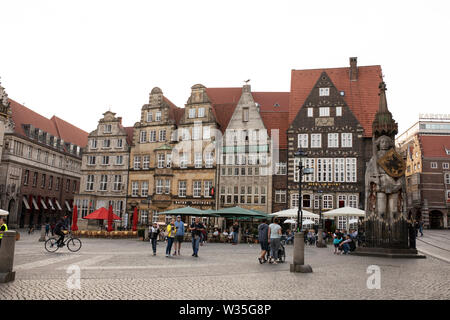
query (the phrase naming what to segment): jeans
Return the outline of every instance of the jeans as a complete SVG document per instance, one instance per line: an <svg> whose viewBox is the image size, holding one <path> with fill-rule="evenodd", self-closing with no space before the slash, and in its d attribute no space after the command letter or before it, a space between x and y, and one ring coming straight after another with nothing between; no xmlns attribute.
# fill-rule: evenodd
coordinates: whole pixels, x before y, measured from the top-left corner
<svg viewBox="0 0 450 320"><path fill-rule="evenodd" d="M193 254L196 255L198 254L200 240L200 236L193 236L192 238L192 242Z"/></svg>
<svg viewBox="0 0 450 320"><path fill-rule="evenodd" d="M57 239L57 244L59 244L59 245L63 243L64 241L65 235L64 233L60 231L61 232L55 232L56 235L60 236L58 240Z"/></svg>
<svg viewBox="0 0 450 320"><path fill-rule="evenodd" d="M155 238L153 239L152 237L151 241L153 252L154 253L156 253L157 239Z"/></svg>
<svg viewBox="0 0 450 320"><path fill-rule="evenodd" d="M278 259L278 253L280 246L280 238L272 238L271 237L270 242L271 255L275 260Z"/></svg>
<svg viewBox="0 0 450 320"><path fill-rule="evenodd" d="M345 243L341 246L343 247L344 254L347 254L349 252L350 248L351 247L347 244L349 243Z"/></svg>
<svg viewBox="0 0 450 320"><path fill-rule="evenodd" d="M167 240L166 254L170 255L173 242L174 242L174 238L172 237L168 237Z"/></svg>
<svg viewBox="0 0 450 320"><path fill-rule="evenodd" d="M233 241L234 243L238 243L238 232L233 232Z"/></svg>

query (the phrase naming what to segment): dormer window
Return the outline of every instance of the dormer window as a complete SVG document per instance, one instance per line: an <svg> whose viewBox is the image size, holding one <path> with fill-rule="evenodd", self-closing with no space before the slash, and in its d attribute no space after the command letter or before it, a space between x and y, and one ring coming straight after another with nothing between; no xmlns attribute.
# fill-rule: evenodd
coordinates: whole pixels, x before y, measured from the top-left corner
<svg viewBox="0 0 450 320"><path fill-rule="evenodd" d="M319 96L329 96L329 88L319 88Z"/></svg>
<svg viewBox="0 0 450 320"><path fill-rule="evenodd" d="M156 113L155 120L156 121L161 121L161 111L157 111Z"/></svg>
<svg viewBox="0 0 450 320"><path fill-rule="evenodd" d="M198 109L198 117L204 117L205 115L205 108L203 107L199 108Z"/></svg>
<svg viewBox="0 0 450 320"><path fill-rule="evenodd" d="M195 118L196 114L196 110L195 108L191 108L190 110L189 108L189 118Z"/></svg>
<svg viewBox="0 0 450 320"><path fill-rule="evenodd" d="M275 107L280 107L279 103L275 103L274 106Z"/></svg>
<svg viewBox="0 0 450 320"><path fill-rule="evenodd" d="M151 112L147 112L147 122L152 122L153 120L153 113Z"/></svg>
<svg viewBox="0 0 450 320"><path fill-rule="evenodd" d="M249 120L249 108L243 108L243 122L248 122Z"/></svg>

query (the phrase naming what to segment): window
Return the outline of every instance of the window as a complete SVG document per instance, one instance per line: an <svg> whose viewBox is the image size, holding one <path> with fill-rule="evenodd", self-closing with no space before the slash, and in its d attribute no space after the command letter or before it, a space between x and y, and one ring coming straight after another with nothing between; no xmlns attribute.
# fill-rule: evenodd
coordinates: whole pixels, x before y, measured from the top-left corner
<svg viewBox="0 0 450 320"><path fill-rule="evenodd" d="M94 156L88 156L88 165L95 165L96 159L96 157Z"/></svg>
<svg viewBox="0 0 450 320"><path fill-rule="evenodd" d="M180 158L180 168L187 168L188 160L188 155L185 151L184 153L181 153Z"/></svg>
<svg viewBox="0 0 450 320"><path fill-rule="evenodd" d="M206 180L208 181L204 181L204 197L206 198L210 198L210 188L212 188L213 184L212 186L212 181L210 180Z"/></svg>
<svg viewBox="0 0 450 320"><path fill-rule="evenodd" d="M74 194L76 191L77 182L74 180L72 184L73 188L72 190Z"/></svg>
<svg viewBox="0 0 450 320"><path fill-rule="evenodd" d="M320 107L319 110L319 116L322 117L326 117L330 116L330 108L328 107Z"/></svg>
<svg viewBox="0 0 450 320"><path fill-rule="evenodd" d="M276 163L276 167L275 172L276 175L286 175L287 171L287 164L284 162L280 162L282 163Z"/></svg>
<svg viewBox="0 0 450 320"><path fill-rule="evenodd" d="M165 154L163 153L158 153L158 157L157 166L159 168L164 168L165 166Z"/></svg>
<svg viewBox="0 0 450 320"><path fill-rule="evenodd" d="M311 148L321 148L321 134L311 134Z"/></svg>
<svg viewBox="0 0 450 320"><path fill-rule="evenodd" d="M189 118L195 118L196 114L196 110L195 108L191 108L190 110L189 108Z"/></svg>
<svg viewBox="0 0 450 320"><path fill-rule="evenodd" d="M333 209L333 196L331 195L324 195L323 198L323 209Z"/></svg>
<svg viewBox="0 0 450 320"><path fill-rule="evenodd" d="M157 111L156 113L155 120L156 121L161 121L161 111Z"/></svg>
<svg viewBox="0 0 450 320"><path fill-rule="evenodd" d="M172 154L170 153L169 152L166 156L166 166L167 168L171 168L172 160Z"/></svg>
<svg viewBox="0 0 450 320"><path fill-rule="evenodd" d="M447 197L445 198L447 198L446 201L448 204L450 201L450 190L447 190L446 193Z"/></svg>
<svg viewBox="0 0 450 320"><path fill-rule="evenodd" d="M445 176L445 184L450 184L450 173L446 173Z"/></svg>
<svg viewBox="0 0 450 320"><path fill-rule="evenodd" d="M138 196L139 188L139 183L136 181L132 181L132 195L133 197L137 197Z"/></svg>
<svg viewBox="0 0 450 320"><path fill-rule="evenodd" d="M302 207L306 208L310 208L311 206L311 195L305 194L306 195L302 195Z"/></svg>
<svg viewBox="0 0 450 320"><path fill-rule="evenodd" d="M107 184L108 176L106 175L101 175L100 184L100 191L106 191L107 189Z"/></svg>
<svg viewBox="0 0 450 320"><path fill-rule="evenodd" d="M166 130L160 130L159 133L159 141L166 141Z"/></svg>
<svg viewBox="0 0 450 320"><path fill-rule="evenodd" d="M291 197L291 208L298 208L299 204L299 194L292 194Z"/></svg>
<svg viewBox="0 0 450 320"><path fill-rule="evenodd" d="M208 168L212 168L213 166L214 160L214 156L212 152L207 152L205 156L206 156L205 163L205 167Z"/></svg>
<svg viewBox="0 0 450 320"><path fill-rule="evenodd" d="M105 139L104 141L103 139L103 148L110 148L110 141L109 139Z"/></svg>
<svg viewBox="0 0 450 320"><path fill-rule="evenodd" d="M29 170L25 170L23 183L24 185L28 185L29 177Z"/></svg>
<svg viewBox="0 0 450 320"><path fill-rule="evenodd" d="M147 197L148 195L148 189L149 185L148 181L143 181L141 185L141 197Z"/></svg>
<svg viewBox="0 0 450 320"><path fill-rule="evenodd" d="M40 161L41 161L41 151L39 148L37 154L37 159L35 160Z"/></svg>
<svg viewBox="0 0 450 320"><path fill-rule="evenodd" d="M346 158L346 182L356 182L357 178L356 173L356 158Z"/></svg>
<svg viewBox="0 0 450 320"><path fill-rule="evenodd" d="M140 168L141 157L139 156L134 156L134 166L133 166L135 170L141 169Z"/></svg>
<svg viewBox="0 0 450 320"><path fill-rule="evenodd" d="M140 222L140 223L145 225L148 224L148 210L139 210Z"/></svg>
<svg viewBox="0 0 450 320"><path fill-rule="evenodd" d="M162 194L163 192L163 180L159 179L157 179L156 182L156 194Z"/></svg>
<svg viewBox="0 0 450 320"><path fill-rule="evenodd" d="M342 107L336 107L336 116L342 116Z"/></svg>
<svg viewBox="0 0 450 320"><path fill-rule="evenodd" d="M115 191L119 191L121 190L122 180L122 176L120 175L115 175L114 177L114 181L113 190Z"/></svg>
<svg viewBox="0 0 450 320"><path fill-rule="evenodd" d="M338 195L338 208L341 208L346 206L347 198L347 196L345 195Z"/></svg>
<svg viewBox="0 0 450 320"><path fill-rule="evenodd" d="M183 181L179 181L178 184L178 196L181 197L186 197L186 182L185 180Z"/></svg>
<svg viewBox="0 0 450 320"><path fill-rule="evenodd" d="M308 148L308 134L298 134L298 148Z"/></svg>
<svg viewBox="0 0 450 320"><path fill-rule="evenodd" d="M30 146L28 146L27 149L27 157L30 159L32 159L32 154L33 148Z"/></svg>
<svg viewBox="0 0 450 320"><path fill-rule="evenodd" d="M329 88L319 88L319 96L329 96Z"/></svg>
<svg viewBox="0 0 450 320"><path fill-rule="evenodd" d="M37 184L38 174L39 173L35 172L33 173L33 177L32 186L35 187L36 187Z"/></svg>
<svg viewBox="0 0 450 320"><path fill-rule="evenodd" d="M201 186L202 182L200 181L193 181L193 197L201 197Z"/></svg>
<svg viewBox="0 0 450 320"><path fill-rule="evenodd" d="M334 159L334 171L335 173L334 178L334 182L345 182L345 158L338 158Z"/></svg>
<svg viewBox="0 0 450 320"><path fill-rule="evenodd" d="M194 140L198 140L200 139L201 127L199 126L194 126L192 129L192 139Z"/></svg>
<svg viewBox="0 0 450 320"><path fill-rule="evenodd" d="M116 155L116 165L122 165L123 163L123 157L122 155L118 155L117 157Z"/></svg>
<svg viewBox="0 0 450 320"><path fill-rule="evenodd" d="M352 133L342 133L341 136L341 146L344 147L352 147Z"/></svg>
<svg viewBox="0 0 450 320"><path fill-rule="evenodd" d="M56 191L58 191L60 187L60 179L61 178L57 177L56 182L56 186L55 187Z"/></svg>
<svg viewBox="0 0 450 320"><path fill-rule="evenodd" d="M46 180L46 174L43 174L41 180L41 188L45 188Z"/></svg>
<svg viewBox="0 0 450 320"><path fill-rule="evenodd" d="M53 176L50 176L49 179L49 190L51 190L53 185Z"/></svg>
<svg viewBox="0 0 450 320"><path fill-rule="evenodd" d="M328 147L331 148L337 148L339 147L338 138L339 133L328 133Z"/></svg>
<svg viewBox="0 0 450 320"><path fill-rule="evenodd" d="M118 147L116 148L122 148L123 146L123 140L122 139L118 139L117 142L116 146Z"/></svg>
<svg viewBox="0 0 450 320"><path fill-rule="evenodd" d="M149 111L147 113L147 122L152 122L153 120L153 113Z"/></svg>
<svg viewBox="0 0 450 320"><path fill-rule="evenodd" d="M145 155L144 157L143 155L143 169L149 169L150 160L150 156L149 155Z"/></svg>
<svg viewBox="0 0 450 320"><path fill-rule="evenodd" d="M170 194L170 189L171 181L169 180L165 180L165 194Z"/></svg>
<svg viewBox="0 0 450 320"><path fill-rule="evenodd" d="M318 158L317 161L317 182L332 182L333 180L332 169L333 159L329 158Z"/></svg>
<svg viewBox="0 0 450 320"><path fill-rule="evenodd" d="M96 139L92 139L91 142L91 148L93 149L97 149L97 140Z"/></svg>
<svg viewBox="0 0 450 320"><path fill-rule="evenodd" d="M276 190L275 193L275 202L278 203L286 203L286 190Z"/></svg>
<svg viewBox="0 0 450 320"><path fill-rule="evenodd" d="M200 107L199 109L198 107L198 117L204 117L205 115L205 109L204 107Z"/></svg>
<svg viewBox="0 0 450 320"><path fill-rule="evenodd" d="M358 196L356 195L349 195L348 198L348 206L352 207L353 208L358 208Z"/></svg>
<svg viewBox="0 0 450 320"><path fill-rule="evenodd" d="M307 108L307 116L309 117L313 117L313 108Z"/></svg>
<svg viewBox="0 0 450 320"><path fill-rule="evenodd" d="M102 165L109 165L109 156L102 156Z"/></svg>
<svg viewBox="0 0 450 320"><path fill-rule="evenodd" d="M445 169L449 169L449 163L442 163L442 168Z"/></svg>
<svg viewBox="0 0 450 320"><path fill-rule="evenodd" d="M249 120L249 108L243 108L243 120L244 122L248 122Z"/></svg>
<svg viewBox="0 0 450 320"><path fill-rule="evenodd" d="M105 124L104 127L104 133L111 133L112 128L111 124Z"/></svg>
<svg viewBox="0 0 450 320"><path fill-rule="evenodd" d="M140 143L143 143L147 142L147 132L145 131L141 131L140 134Z"/></svg>
<svg viewBox="0 0 450 320"><path fill-rule="evenodd" d="M431 162L431 167L432 169L436 169L438 166L437 167L437 162Z"/></svg>
<svg viewBox="0 0 450 320"><path fill-rule="evenodd" d="M203 138L204 140L212 138L211 137L210 131L211 133L210 127L203 127Z"/></svg>
<svg viewBox="0 0 450 320"><path fill-rule="evenodd" d="M44 163L48 164L46 163L48 163L49 152L47 150L44 154Z"/></svg>
<svg viewBox="0 0 450 320"><path fill-rule="evenodd" d="M149 142L156 142L156 130L151 130L149 133Z"/></svg>

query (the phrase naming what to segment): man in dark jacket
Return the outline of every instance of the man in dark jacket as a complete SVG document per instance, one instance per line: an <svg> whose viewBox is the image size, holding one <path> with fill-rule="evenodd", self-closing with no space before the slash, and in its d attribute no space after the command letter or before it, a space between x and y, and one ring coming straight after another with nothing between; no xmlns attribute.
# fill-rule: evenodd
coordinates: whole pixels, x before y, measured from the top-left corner
<svg viewBox="0 0 450 320"><path fill-rule="evenodd" d="M67 216L64 216L63 218L59 220L54 229L54 232L55 234L60 236L60 237L57 241L58 247L60 247L64 246L64 239L65 235L63 231L63 230L67 230L67 227L65 223L65 218L66 220Z"/></svg>

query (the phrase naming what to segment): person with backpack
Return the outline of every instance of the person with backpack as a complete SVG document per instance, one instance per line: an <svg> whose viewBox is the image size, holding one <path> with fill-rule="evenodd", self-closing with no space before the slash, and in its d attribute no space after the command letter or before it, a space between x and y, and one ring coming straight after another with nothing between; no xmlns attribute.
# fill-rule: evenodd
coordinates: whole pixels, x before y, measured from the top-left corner
<svg viewBox="0 0 450 320"><path fill-rule="evenodd" d="M154 222L152 227L151 225L149 232L149 236L152 246L153 253L154 257L156 255L156 251L158 236L160 232L160 230L156 222Z"/></svg>

